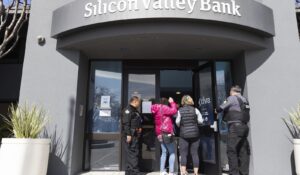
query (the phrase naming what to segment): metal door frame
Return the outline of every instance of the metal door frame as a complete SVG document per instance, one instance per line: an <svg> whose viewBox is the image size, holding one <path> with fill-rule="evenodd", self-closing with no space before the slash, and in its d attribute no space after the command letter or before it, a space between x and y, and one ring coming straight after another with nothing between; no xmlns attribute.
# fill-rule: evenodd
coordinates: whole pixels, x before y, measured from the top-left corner
<svg viewBox="0 0 300 175"><path fill-rule="evenodd" d="M212 97L212 102L213 110L216 109L217 102L216 95L216 61L210 61L200 66L196 66L193 70L194 75L193 76L193 81L194 97L195 99L199 99L200 95L199 91L200 89L200 85L201 79L200 81L199 75L200 71L204 69L209 68L211 69L211 73ZM209 168L212 169L217 169L216 171L217 175L221 175L222 171L221 172L220 161L220 151L219 138L219 134L218 132L214 132L215 146L215 151L216 165L213 165L211 166L215 168ZM204 172L206 168L210 166L208 163L204 163ZM217 116L216 114L212 114L214 115L214 121L217 121ZM200 161L200 166L199 168L201 172L201 163L202 163L203 166L203 162L201 162ZM198 103L197 102L195 106L199 107Z"/></svg>

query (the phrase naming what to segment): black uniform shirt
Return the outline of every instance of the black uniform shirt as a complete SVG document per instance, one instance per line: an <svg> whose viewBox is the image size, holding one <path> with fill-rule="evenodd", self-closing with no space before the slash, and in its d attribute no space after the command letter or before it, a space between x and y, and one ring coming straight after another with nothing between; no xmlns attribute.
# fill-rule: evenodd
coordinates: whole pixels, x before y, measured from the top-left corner
<svg viewBox="0 0 300 175"><path fill-rule="evenodd" d="M123 119L122 123L123 125L123 134L126 136L133 136L135 131L140 128L142 127L142 119L139 113L136 108L130 105L124 109L122 113Z"/></svg>
<svg viewBox="0 0 300 175"><path fill-rule="evenodd" d="M238 111L240 112L241 110L239 102L237 98L237 97L233 96L229 96L225 102L221 105L220 106L217 110L219 112L226 111L224 112L234 111ZM243 102L247 102L247 99L246 98L239 94L238 96L237 94L237 96L242 99Z"/></svg>
<svg viewBox="0 0 300 175"><path fill-rule="evenodd" d="M248 102L248 100L244 97L241 95L239 94L235 96L229 96L225 102L217 108L217 112L219 113L223 111L225 112L225 114L223 118L224 121L231 122L243 121L243 113L241 113L241 108L239 102L237 98L243 99L241 100L244 102Z"/></svg>

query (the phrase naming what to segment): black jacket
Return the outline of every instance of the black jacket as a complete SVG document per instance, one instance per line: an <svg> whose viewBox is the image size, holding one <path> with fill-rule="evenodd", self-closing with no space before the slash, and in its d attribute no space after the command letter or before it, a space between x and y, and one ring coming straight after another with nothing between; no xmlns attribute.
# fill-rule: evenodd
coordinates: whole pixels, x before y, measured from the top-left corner
<svg viewBox="0 0 300 175"><path fill-rule="evenodd" d="M180 137L187 139L192 138L197 138L199 135L199 131L197 117L195 110L195 108L191 106L184 106L179 109L179 111L181 116L180 131Z"/></svg>
<svg viewBox="0 0 300 175"><path fill-rule="evenodd" d="M123 134L126 136L135 136L136 129L142 128L142 118L140 114L134 106L128 105L122 112L123 119L122 122Z"/></svg>

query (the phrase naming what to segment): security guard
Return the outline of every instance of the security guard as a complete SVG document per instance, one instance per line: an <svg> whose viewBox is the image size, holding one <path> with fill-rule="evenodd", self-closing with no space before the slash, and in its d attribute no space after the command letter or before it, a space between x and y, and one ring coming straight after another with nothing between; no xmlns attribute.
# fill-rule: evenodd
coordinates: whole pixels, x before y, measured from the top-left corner
<svg viewBox="0 0 300 175"><path fill-rule="evenodd" d="M227 148L227 152L229 163L229 171L230 175L249 175L249 167L250 151L249 144L247 139L249 131L249 129L247 125L249 118L244 115L244 109L241 109L241 103L248 104L248 100L241 95L241 89L238 85L231 87L230 95L225 102L216 109L216 113L224 112L225 114L224 119L222 119L228 123L228 133Z"/></svg>
<svg viewBox="0 0 300 175"><path fill-rule="evenodd" d="M139 153L140 155L139 146L139 140L141 136L142 130L142 118L140 114L137 109L139 108L141 102L139 97L134 96L130 99L129 103L130 103L122 112L123 118L122 122L123 134L123 138L125 147L126 157L127 159L125 164L126 168L126 175L140 175L142 174L139 170L138 166L139 162Z"/></svg>

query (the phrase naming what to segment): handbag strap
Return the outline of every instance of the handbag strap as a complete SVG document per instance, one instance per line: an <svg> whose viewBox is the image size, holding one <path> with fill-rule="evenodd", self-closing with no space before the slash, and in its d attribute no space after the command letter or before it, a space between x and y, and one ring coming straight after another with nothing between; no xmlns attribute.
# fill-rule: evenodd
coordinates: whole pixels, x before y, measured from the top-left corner
<svg viewBox="0 0 300 175"><path fill-rule="evenodd" d="M163 119L164 113L163 115L163 110L162 109L163 105L161 103L160 107L161 121L161 125L162 125L164 120Z"/></svg>
<svg viewBox="0 0 300 175"><path fill-rule="evenodd" d="M238 102L240 107L241 111L243 110L242 108L243 104L244 106L246 102L247 104L248 102L247 98L245 102L238 96L236 96Z"/></svg>

